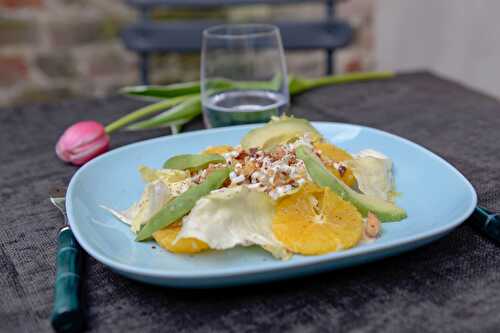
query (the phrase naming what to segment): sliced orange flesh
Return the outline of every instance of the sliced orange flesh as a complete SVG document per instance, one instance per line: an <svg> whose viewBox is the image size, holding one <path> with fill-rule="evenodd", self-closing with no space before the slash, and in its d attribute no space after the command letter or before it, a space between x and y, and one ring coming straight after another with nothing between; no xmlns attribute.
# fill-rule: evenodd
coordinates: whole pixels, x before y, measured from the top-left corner
<svg viewBox="0 0 500 333"><path fill-rule="evenodd" d="M350 160L352 159L352 156L345 150L327 142L318 142L314 143L314 147L321 151L321 158L330 162L340 162ZM344 173L341 175L337 168L327 162L326 168L338 178L342 180L347 186L353 187L355 183L355 178L350 168L346 168Z"/></svg>
<svg viewBox="0 0 500 333"><path fill-rule="evenodd" d="M223 154L233 150L233 147L228 145L223 145L219 146L213 146L206 148L203 152L202 150L202 154Z"/></svg>
<svg viewBox="0 0 500 333"><path fill-rule="evenodd" d="M307 183L297 192L280 200L277 205L272 227L275 237L287 248L292 252L305 255L316 255L323 254L353 247L361 240L363 228L362 217L355 207L350 203L344 200L327 188L322 188L314 184Z"/></svg>
<svg viewBox="0 0 500 333"><path fill-rule="evenodd" d="M175 244L173 243L181 229L181 223L174 223L174 224L153 233L153 237L158 244L163 248L173 253L193 254L201 252L205 250L209 249L209 246L204 242L195 238L183 238L178 240Z"/></svg>

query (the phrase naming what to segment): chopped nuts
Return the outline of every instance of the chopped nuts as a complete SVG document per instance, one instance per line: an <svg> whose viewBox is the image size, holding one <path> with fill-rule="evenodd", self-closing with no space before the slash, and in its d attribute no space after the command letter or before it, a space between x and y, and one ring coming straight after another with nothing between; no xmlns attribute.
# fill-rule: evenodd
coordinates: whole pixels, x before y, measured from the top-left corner
<svg viewBox="0 0 500 333"><path fill-rule="evenodd" d="M286 152L283 148L279 147L271 154L271 155L274 160L279 160L283 158L285 156Z"/></svg>
<svg viewBox="0 0 500 333"><path fill-rule="evenodd" d="M247 156L249 155L243 150L241 150L235 158L238 160L242 160L245 159L246 155Z"/></svg>
<svg viewBox="0 0 500 333"><path fill-rule="evenodd" d="M243 168L242 172L243 172L244 175L248 177L249 176L257 170L255 163L251 162L247 162Z"/></svg>
<svg viewBox="0 0 500 333"><path fill-rule="evenodd" d="M381 226L380 220L377 217L377 216L370 212L368 212L368 215L366 221L365 230L365 235L369 238L375 238L379 235Z"/></svg>
<svg viewBox="0 0 500 333"><path fill-rule="evenodd" d="M340 176L343 177L343 176L347 170L347 168L345 166L341 165L339 165L338 170Z"/></svg>
<svg viewBox="0 0 500 333"><path fill-rule="evenodd" d="M290 143L279 146L271 153L255 148L251 148L246 151L239 146L230 151L223 154L226 163L211 165L206 169L192 175L192 178L195 183L200 183L206 177L207 173L218 167L225 166L233 166L234 168L224 186L233 186L244 185L258 191L263 191L269 194L273 199L277 199L282 196L304 184L309 178L302 160L297 159L295 153L295 149L298 144L303 144L310 145L310 139L305 137L300 139L295 143Z"/></svg>

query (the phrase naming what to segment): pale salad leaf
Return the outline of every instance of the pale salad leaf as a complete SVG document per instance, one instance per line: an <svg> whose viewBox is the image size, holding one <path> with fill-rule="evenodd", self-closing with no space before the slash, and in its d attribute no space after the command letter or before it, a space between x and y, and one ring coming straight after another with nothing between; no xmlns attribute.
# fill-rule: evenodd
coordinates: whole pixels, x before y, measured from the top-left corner
<svg viewBox="0 0 500 333"><path fill-rule="evenodd" d="M142 225L144 224L166 204L173 196L168 186L161 181L158 180L147 184L138 202L135 203L124 211L118 211L108 207L100 205L101 207L109 211L119 220L131 226L131 230L135 233L139 231Z"/></svg>
<svg viewBox="0 0 500 333"><path fill-rule="evenodd" d="M166 185L168 186L174 197L179 195L185 191L191 186L192 182L188 171L171 169L154 169L144 166L140 166L139 171L142 177L145 182L152 182L158 180L162 181Z"/></svg>
<svg viewBox="0 0 500 333"><path fill-rule="evenodd" d="M123 222L130 225L133 232L137 233L143 225L167 203L174 197L179 195L188 189L191 184L191 180L189 173L181 170L163 169L154 169L144 166L140 166L139 171L143 179L147 183L139 200L127 209L123 211L119 211L108 207L100 206L111 213L118 219Z"/></svg>
<svg viewBox="0 0 500 333"><path fill-rule="evenodd" d="M167 183L171 183L181 181L189 177L189 172L183 170L169 169L155 169L142 165L139 168L139 172L141 176L146 183L155 181L156 180L161 180Z"/></svg>
<svg viewBox="0 0 500 333"><path fill-rule="evenodd" d="M243 186L214 190L208 195L198 200L195 206L188 215L184 217L182 228L176 240L192 237L206 242L210 248L220 250L232 248L239 245L244 246L258 245L270 252L276 257L286 259L291 255L274 236L272 229L272 221L274 213L274 204L268 195L264 193L250 190Z"/></svg>
<svg viewBox="0 0 500 333"><path fill-rule="evenodd" d="M131 225L131 229L135 234L139 231L142 225L146 224L149 219L154 215L173 197L169 187L161 181L155 181L151 183L148 183L138 203L133 205L134 214Z"/></svg>
<svg viewBox="0 0 500 333"><path fill-rule="evenodd" d="M387 201L392 201L394 192L394 181L392 171L392 160L380 152L370 149L365 149L354 155L352 160L346 162L351 169L357 182L358 189L365 194L374 196Z"/></svg>
<svg viewBox="0 0 500 333"><path fill-rule="evenodd" d="M100 207L108 211L109 212L119 220L126 224L130 225L132 224L133 216L135 215L136 205L134 204L128 209L124 211L119 211L103 205L100 205Z"/></svg>

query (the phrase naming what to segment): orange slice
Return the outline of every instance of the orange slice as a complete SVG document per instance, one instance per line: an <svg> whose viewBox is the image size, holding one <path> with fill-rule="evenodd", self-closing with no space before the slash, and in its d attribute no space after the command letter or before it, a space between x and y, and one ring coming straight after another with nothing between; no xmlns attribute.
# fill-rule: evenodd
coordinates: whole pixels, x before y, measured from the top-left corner
<svg viewBox="0 0 500 333"><path fill-rule="evenodd" d="M153 237L158 244L163 248L173 253L192 254L198 253L203 251L209 249L209 246L204 242L195 238L183 238L178 240L175 244L173 243L181 229L181 223L175 223L165 228L160 230L153 233Z"/></svg>
<svg viewBox="0 0 500 333"><path fill-rule="evenodd" d="M318 142L313 144L315 148L321 151L322 160L329 162L338 162L350 160L352 159L352 156L346 151L334 145L327 142ZM355 178L350 168L346 168L345 172L341 175L338 170L338 169L329 163L327 163L326 168L338 178L342 180L345 184L351 187L355 185Z"/></svg>
<svg viewBox="0 0 500 333"><path fill-rule="evenodd" d="M317 255L341 250L353 247L361 240L363 228L362 217L355 207L350 203L344 200L327 188L322 188L314 184L307 183L296 193L285 197L278 202L273 220L273 232L276 238L287 248L292 252L307 255Z"/></svg>
<svg viewBox="0 0 500 333"><path fill-rule="evenodd" d="M233 150L233 149L234 148L229 145L221 145L219 146L213 146L206 148L203 152L202 150L202 154L223 154Z"/></svg>

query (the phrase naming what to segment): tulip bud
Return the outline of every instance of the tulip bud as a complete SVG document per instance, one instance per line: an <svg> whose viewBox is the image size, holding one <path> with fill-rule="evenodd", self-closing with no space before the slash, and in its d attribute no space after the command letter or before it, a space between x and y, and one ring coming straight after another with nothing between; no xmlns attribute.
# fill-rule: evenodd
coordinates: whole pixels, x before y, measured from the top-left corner
<svg viewBox="0 0 500 333"><path fill-rule="evenodd" d="M59 139L56 145L56 153L59 158L64 161L69 162L75 165L82 165L91 159L103 153L108 150L110 140L103 125L94 121L81 121L68 128Z"/></svg>

